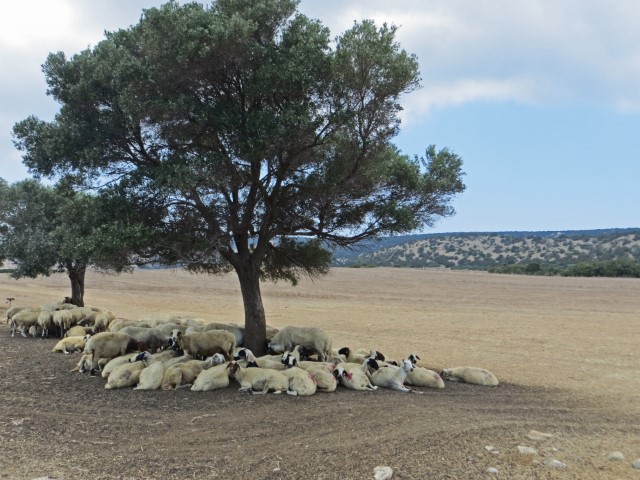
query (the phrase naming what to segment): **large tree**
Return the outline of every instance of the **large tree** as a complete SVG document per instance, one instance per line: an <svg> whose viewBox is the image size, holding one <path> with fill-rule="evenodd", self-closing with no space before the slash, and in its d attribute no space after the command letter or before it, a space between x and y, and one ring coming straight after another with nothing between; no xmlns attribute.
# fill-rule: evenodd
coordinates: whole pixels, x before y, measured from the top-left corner
<svg viewBox="0 0 640 480"><path fill-rule="evenodd" d="M432 224L436 218L452 214L451 197L463 190L461 159L451 151L430 146L423 158L405 156L391 143L399 128L400 96L419 87L418 60L403 50L395 40L396 27L377 26L371 21L359 22L332 42L329 31L318 22L296 12L297 0L218 0L208 8L194 2L182 5L173 2L144 11L138 25L107 34L99 44L67 59L63 53L50 54L43 67L50 93L62 106L51 123L30 117L14 126L15 141L32 173L52 177L70 174L92 188L108 188L132 202L156 231L155 252L159 260L180 263L193 272L217 273L234 270L239 278L244 305L248 347L263 352L266 322L260 290L260 279L296 281L301 274L322 275L329 269L331 246L349 246L364 239L415 230Z"/></svg>
<svg viewBox="0 0 640 480"><path fill-rule="evenodd" d="M119 201L73 191L63 186L45 186L34 180L25 180L10 185L0 178L0 257L4 257L14 263L15 267L10 275L14 278L48 276L54 273L67 273L71 287L70 302L79 306L84 306L85 278L86 269L91 266L105 271L121 272L130 268L133 251L145 243L144 229L137 218L132 222L127 221L130 211L118 210Z"/></svg>

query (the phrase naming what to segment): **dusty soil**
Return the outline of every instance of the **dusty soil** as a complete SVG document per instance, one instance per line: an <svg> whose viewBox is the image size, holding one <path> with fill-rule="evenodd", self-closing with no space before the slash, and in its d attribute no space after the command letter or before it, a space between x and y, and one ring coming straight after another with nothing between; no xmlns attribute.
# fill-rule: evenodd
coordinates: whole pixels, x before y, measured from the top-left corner
<svg viewBox="0 0 640 480"><path fill-rule="evenodd" d="M289 324L321 326L330 333L336 346L372 347L399 359L411 352L420 353L424 367L438 369L466 364L490 369L502 382L496 388L450 383L442 390L421 389L424 394L404 394L390 391L358 392L347 390L301 398L282 395L253 396L237 393L237 384L215 392L104 390L104 380L70 372L79 357L50 353L55 340L9 337L7 325L0 326L0 479L113 479L373 479L375 466L391 466L394 479L640 479L640 471L630 466L640 455L640 280L524 277L438 270L380 269L334 269L328 277L293 288L284 284L264 285L263 293L269 324L279 327ZM125 318L189 314L213 321L244 321L239 291L235 277L203 277L172 271L141 271L122 276L88 275L86 304L108 308ZM0 298L15 297L14 305L37 305L54 301L69 293L65 276L15 281L0 274ZM553 435L539 442L526 437L532 429ZM519 454L517 446L533 446L540 455ZM614 463L607 458L612 451L622 451L626 459ZM551 458L564 462L565 469L543 464Z"/></svg>

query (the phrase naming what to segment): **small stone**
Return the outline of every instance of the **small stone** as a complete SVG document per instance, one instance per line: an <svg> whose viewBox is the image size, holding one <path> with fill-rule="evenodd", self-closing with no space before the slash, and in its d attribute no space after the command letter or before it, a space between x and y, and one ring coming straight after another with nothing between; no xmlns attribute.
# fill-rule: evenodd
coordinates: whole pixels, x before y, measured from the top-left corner
<svg viewBox="0 0 640 480"><path fill-rule="evenodd" d="M546 440L554 436L551 434L538 431L534 430L532 430L525 436L531 440L537 441L541 441Z"/></svg>
<svg viewBox="0 0 640 480"><path fill-rule="evenodd" d="M487 451L491 452L495 450L495 447L491 445L488 445L484 447Z"/></svg>
<svg viewBox="0 0 640 480"><path fill-rule="evenodd" d="M632 467L636 469L640 469L640 458L632 462Z"/></svg>
<svg viewBox="0 0 640 480"><path fill-rule="evenodd" d="M519 452L519 453L529 455L538 455L538 451L534 448L527 446L523 446L521 445L517 447Z"/></svg>
<svg viewBox="0 0 640 480"><path fill-rule="evenodd" d="M499 472L499 470L497 468L493 467L488 467L486 471L491 474L498 474Z"/></svg>
<svg viewBox="0 0 640 480"><path fill-rule="evenodd" d="M374 470L374 479L377 480L387 480L391 479L393 474L393 471L390 467L386 466L377 466Z"/></svg>
<svg viewBox="0 0 640 480"><path fill-rule="evenodd" d="M614 451L608 455L608 460L613 461L621 461L625 458L622 452L618 451Z"/></svg>
<svg viewBox="0 0 640 480"><path fill-rule="evenodd" d="M568 466L566 464L556 459L552 458L547 458L543 463L545 466L562 469L564 469Z"/></svg>

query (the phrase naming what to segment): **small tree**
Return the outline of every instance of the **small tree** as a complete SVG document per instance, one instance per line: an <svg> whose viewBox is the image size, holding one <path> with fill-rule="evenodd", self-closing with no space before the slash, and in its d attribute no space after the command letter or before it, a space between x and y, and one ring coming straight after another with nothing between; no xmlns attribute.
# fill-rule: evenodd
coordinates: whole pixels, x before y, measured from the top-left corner
<svg viewBox="0 0 640 480"><path fill-rule="evenodd" d="M129 268L131 259L130 252L140 241L143 231L139 226L131 227L122 223L126 216L117 210L115 203L106 199L75 192L61 186L57 188L44 186L35 180L25 180L9 186L3 179L0 183L0 252L17 266L10 275L14 278L48 276L53 273L67 273L71 286L71 303L80 306L84 306L85 276L87 267L92 266L99 269L121 272ZM114 214L118 217L117 221L112 220Z"/></svg>
<svg viewBox="0 0 640 480"><path fill-rule="evenodd" d="M263 352L266 321L260 290L260 279L297 281L301 274L316 276L328 272L331 246L347 246L382 235L409 232L432 224L436 218L453 214L450 198L464 189L460 157L446 149L428 147L424 158L405 156L390 142L399 129L400 96L419 87L418 62L395 42L395 27L377 27L371 20L356 24L332 43L326 27L296 12L296 0L218 0L208 9L196 3L172 3L145 11L138 25L109 34L96 46L67 59L63 53L50 54L44 66L49 92L63 106L52 123L30 117L13 127L17 147L25 151L24 162L34 174L52 176L71 173L97 189L107 185L135 205L158 235L153 243L162 262L179 262L193 272L219 273L233 270L238 275L244 304L247 347Z"/></svg>

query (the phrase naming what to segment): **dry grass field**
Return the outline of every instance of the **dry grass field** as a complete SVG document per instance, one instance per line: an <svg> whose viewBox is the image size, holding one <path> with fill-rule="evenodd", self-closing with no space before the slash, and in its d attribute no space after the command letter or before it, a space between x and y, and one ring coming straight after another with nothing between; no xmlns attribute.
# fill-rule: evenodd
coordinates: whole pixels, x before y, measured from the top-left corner
<svg viewBox="0 0 640 480"><path fill-rule="evenodd" d="M329 275L316 281L303 280L299 286L264 284L262 292L269 325L318 325L331 334L335 346L371 347L397 359L417 351L422 365L432 369L466 365L488 368L502 381L496 388L448 383L444 390L422 389L423 395L381 391L363 393L345 390L303 398L284 396L249 396L238 393L236 384L223 391L198 393L183 389L169 392L105 391L102 379L69 372L79 357L49 353L55 340L10 338L5 324L0 327L0 436L3 440L0 478L111 479L217 478L232 479L373 479L375 466L386 465L394 469L394 479L640 479L640 471L630 466L640 455L640 280L509 276L465 271L380 269L333 269ZM118 276L87 274L85 301L127 318L189 314L206 320L243 323L242 303L236 277L195 276L178 270L144 271ZM0 298L15 297L17 305L37 305L61 299L69 292L66 276L16 281L0 275ZM527 438L531 429L551 434L545 441ZM533 446L539 455L519 454L518 446ZM614 450L625 454L622 462L607 459ZM564 463L564 468L544 464L552 458Z"/></svg>

